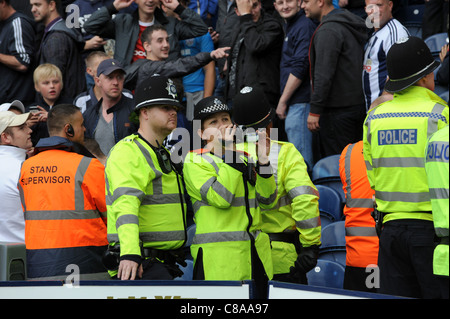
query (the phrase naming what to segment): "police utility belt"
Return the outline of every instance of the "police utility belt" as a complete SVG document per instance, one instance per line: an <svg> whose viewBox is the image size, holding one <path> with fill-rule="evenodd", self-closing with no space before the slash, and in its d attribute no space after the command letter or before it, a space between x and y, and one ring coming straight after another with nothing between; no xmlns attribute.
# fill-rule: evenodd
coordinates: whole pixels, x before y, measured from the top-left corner
<svg viewBox="0 0 450 319"><path fill-rule="evenodd" d="M167 264L173 264L177 263L183 266L187 265L185 261L185 255L183 249L171 250L162 250L151 248L141 246L141 256L145 259L149 259L162 262L162 261ZM102 257L102 261L106 269L112 271L117 270L120 262L120 244L116 244L112 246L110 244Z"/></svg>

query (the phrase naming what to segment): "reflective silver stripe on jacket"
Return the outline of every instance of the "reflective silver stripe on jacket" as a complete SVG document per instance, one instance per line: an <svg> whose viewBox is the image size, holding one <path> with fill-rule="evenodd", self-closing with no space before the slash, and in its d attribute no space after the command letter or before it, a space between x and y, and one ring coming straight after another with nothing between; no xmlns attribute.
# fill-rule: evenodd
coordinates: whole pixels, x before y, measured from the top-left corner
<svg viewBox="0 0 450 319"><path fill-rule="evenodd" d="M350 208L373 208L373 203L372 199L362 198L352 198L351 177L351 158L353 147L354 149L355 144L350 144L345 155L344 166L346 182L346 206ZM365 160L366 166L369 163Z"/></svg>
<svg viewBox="0 0 450 319"><path fill-rule="evenodd" d="M430 196L431 199L448 199L449 197L449 188L429 188Z"/></svg>
<svg viewBox="0 0 450 319"><path fill-rule="evenodd" d="M245 231L233 231L231 232L219 232L199 234L195 234L192 244L205 244L223 242L246 241L252 240L249 233ZM251 236L255 239L259 235L260 231L251 233Z"/></svg>
<svg viewBox="0 0 450 319"><path fill-rule="evenodd" d="M139 238L142 242L146 243L153 242L157 242L180 241L185 241L185 233L183 229L178 231L172 231L150 232L139 232ZM118 234L107 234L107 238L109 242L119 242Z"/></svg>
<svg viewBox="0 0 450 319"><path fill-rule="evenodd" d="M231 203L231 207L245 207L246 203L245 202L245 197L235 197ZM209 207L213 207L213 205L211 205L203 201L195 201L197 202L193 203L193 207L194 213L198 212L198 210L202 207L208 206ZM250 208L254 208L258 207L258 203L255 197L254 199L249 199L249 202Z"/></svg>
<svg viewBox="0 0 450 319"><path fill-rule="evenodd" d="M376 237L377 235L375 227L346 227L345 230L346 234L344 235L349 236L357 236L370 237L374 236Z"/></svg>

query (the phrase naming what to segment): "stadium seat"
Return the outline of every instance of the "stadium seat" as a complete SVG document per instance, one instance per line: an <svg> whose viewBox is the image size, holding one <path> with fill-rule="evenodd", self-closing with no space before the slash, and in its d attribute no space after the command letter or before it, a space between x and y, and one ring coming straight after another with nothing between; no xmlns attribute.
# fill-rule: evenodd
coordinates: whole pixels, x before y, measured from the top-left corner
<svg viewBox="0 0 450 319"><path fill-rule="evenodd" d="M177 280L193 280L193 260L186 259L187 266L185 267L178 265L179 267L183 272L184 273L182 277L178 277L174 279Z"/></svg>
<svg viewBox="0 0 450 319"><path fill-rule="evenodd" d="M343 187L339 172L339 161L340 155L338 154L323 158L316 163L313 168L312 173L312 182L316 185L325 185L330 187L337 191L341 199L342 203L345 203L345 195L342 187Z"/></svg>
<svg viewBox="0 0 450 319"><path fill-rule="evenodd" d="M24 243L20 243L0 242L0 281L26 280L26 249Z"/></svg>
<svg viewBox="0 0 450 319"><path fill-rule="evenodd" d="M337 262L345 267L346 261L346 252L345 229L345 221L339 221L328 225L322 229L321 238L322 243L320 247L319 254L319 258L333 261Z"/></svg>
<svg viewBox="0 0 450 319"><path fill-rule="evenodd" d="M323 185L315 185L318 191L320 196L319 201L319 210L321 219L321 223L322 229L333 222L340 221L343 217L342 208L343 204L341 198L337 192L333 188Z"/></svg>
<svg viewBox="0 0 450 319"><path fill-rule="evenodd" d="M435 58L439 59L439 54L441 50L444 45L449 43L448 34L446 33L440 33L430 36L424 40L431 52Z"/></svg>
<svg viewBox="0 0 450 319"><path fill-rule="evenodd" d="M335 262L328 260L318 259L316 267L307 273L308 285L342 289L344 279L345 267Z"/></svg>

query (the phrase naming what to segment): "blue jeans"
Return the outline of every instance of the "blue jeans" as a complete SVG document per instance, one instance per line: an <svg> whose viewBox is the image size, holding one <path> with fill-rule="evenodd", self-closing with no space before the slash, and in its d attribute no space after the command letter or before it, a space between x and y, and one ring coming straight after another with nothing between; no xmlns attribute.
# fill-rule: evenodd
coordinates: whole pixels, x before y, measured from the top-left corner
<svg viewBox="0 0 450 319"><path fill-rule="evenodd" d="M307 127L307 119L309 114L310 108L310 103L298 103L290 105L285 122L285 129L289 142L293 143L297 149L303 157L308 167L308 171L312 171L313 164L312 139L312 134Z"/></svg>

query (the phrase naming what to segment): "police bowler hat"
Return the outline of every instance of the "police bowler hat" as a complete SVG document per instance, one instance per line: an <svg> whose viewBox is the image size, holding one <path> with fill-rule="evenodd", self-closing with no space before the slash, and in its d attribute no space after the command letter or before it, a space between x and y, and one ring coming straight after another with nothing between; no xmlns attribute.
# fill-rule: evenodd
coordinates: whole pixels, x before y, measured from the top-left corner
<svg viewBox="0 0 450 319"><path fill-rule="evenodd" d="M272 108L262 88L258 86L246 86L233 98L233 118L236 124L249 128L250 127L254 129L263 128L267 127L273 119L275 115L275 109Z"/></svg>
<svg viewBox="0 0 450 319"><path fill-rule="evenodd" d="M204 98L197 103L194 107L194 120L203 120L214 114L221 112L227 112L231 115L231 111L227 105L222 98L213 96L208 97Z"/></svg>
<svg viewBox="0 0 450 319"><path fill-rule="evenodd" d="M182 109L182 106L178 100L178 97L176 87L173 81L165 76L157 75L153 75L153 76L146 78L143 82L139 84L135 91L134 99L136 104L135 108L135 112L138 112L142 107L157 106L162 106L171 105Z"/></svg>
<svg viewBox="0 0 450 319"><path fill-rule="evenodd" d="M392 45L387 55L387 67L389 79L385 86L385 91L392 93L401 91L412 85L425 76L432 72L438 67L440 63L434 59L428 47L422 39L415 37L411 37L407 38L401 39L398 42Z"/></svg>

